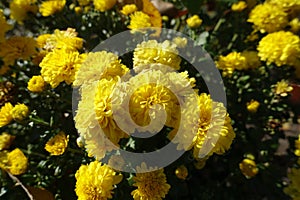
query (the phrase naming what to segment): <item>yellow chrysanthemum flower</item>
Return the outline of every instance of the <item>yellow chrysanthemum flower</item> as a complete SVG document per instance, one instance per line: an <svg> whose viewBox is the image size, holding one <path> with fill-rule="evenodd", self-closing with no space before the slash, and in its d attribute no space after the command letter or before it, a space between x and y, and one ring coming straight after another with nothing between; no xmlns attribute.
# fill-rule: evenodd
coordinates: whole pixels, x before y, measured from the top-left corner
<svg viewBox="0 0 300 200"><path fill-rule="evenodd" d="M46 41L45 46L44 44L43 48L48 51L52 51L55 49L62 49L62 48L67 50L74 51L81 49L83 45L83 39L76 36L78 35L78 34L75 29L69 28L66 30L60 30L56 29L52 35L51 33L51 36L44 35L40 40L45 39ZM44 41L39 41L42 42Z"/></svg>
<svg viewBox="0 0 300 200"><path fill-rule="evenodd" d="M58 86L61 82L65 82L68 84L72 84L75 79L75 75L84 60L86 55L84 54L80 54L76 51L72 52L70 52L65 49L56 49L48 54L47 54L40 64L41 70L41 74L44 80L51 85L52 89Z"/></svg>
<svg viewBox="0 0 300 200"><path fill-rule="evenodd" d="M7 149L8 149L14 140L15 138L15 136L13 136L5 132L3 132L0 136L0 151Z"/></svg>
<svg viewBox="0 0 300 200"><path fill-rule="evenodd" d="M99 12L104 12L111 9L116 4L117 0L93 0L94 5L96 10L101 11Z"/></svg>
<svg viewBox="0 0 300 200"><path fill-rule="evenodd" d="M237 1L239 2L235 3L231 6L231 10L235 12L240 12L247 8L247 3L244 1Z"/></svg>
<svg viewBox="0 0 300 200"><path fill-rule="evenodd" d="M286 65L290 65L293 66L298 64L299 63L300 55L300 40L299 36L295 35L294 34L290 32L281 31L279 32L271 33L261 39L257 48L258 52L258 56L260 57L262 61L266 61L268 65L272 63L274 63L278 66Z"/></svg>
<svg viewBox="0 0 300 200"><path fill-rule="evenodd" d="M188 42L186 38L180 37L177 37L173 38L172 42L179 48L182 48L186 47L187 43Z"/></svg>
<svg viewBox="0 0 300 200"><path fill-rule="evenodd" d="M7 170L7 169L8 157L7 159L8 155L9 152L4 150L5 151L0 151L0 169Z"/></svg>
<svg viewBox="0 0 300 200"><path fill-rule="evenodd" d="M140 199L149 200L162 200L166 195L171 187L167 182L167 179L163 169L162 169L154 171L145 173L137 173L135 177L133 179L135 183L132 185L138 188L134 190L131 192L131 196L132 194L134 200L142 200Z"/></svg>
<svg viewBox="0 0 300 200"><path fill-rule="evenodd" d="M198 15L193 15L193 16L187 19L186 21L187 25L191 28L198 28L202 23L202 21Z"/></svg>
<svg viewBox="0 0 300 200"><path fill-rule="evenodd" d="M300 20L297 18L295 18L289 22L289 24L290 28L291 26L290 31L294 33L298 33L300 29Z"/></svg>
<svg viewBox="0 0 300 200"><path fill-rule="evenodd" d="M290 184L286 187L283 189L284 193L288 195L294 200L299 200L300 198L300 168L292 168L290 172L288 173L288 177L290 181Z"/></svg>
<svg viewBox="0 0 300 200"><path fill-rule="evenodd" d="M241 56L245 57L247 63L247 67L244 69L254 69L260 66L261 66L261 62L259 57L258 56L258 52L254 51L243 51L242 53L241 51Z"/></svg>
<svg viewBox="0 0 300 200"><path fill-rule="evenodd" d="M128 28L132 30L144 28L150 27L152 26L151 21L151 20L150 16L141 11L137 11L130 15L130 25L129 23Z"/></svg>
<svg viewBox="0 0 300 200"><path fill-rule="evenodd" d="M188 169L183 165L179 166L175 171L175 173L176 177L182 180L185 180L187 178L188 174Z"/></svg>
<svg viewBox="0 0 300 200"><path fill-rule="evenodd" d="M86 6L91 3L92 0L77 0L78 4L81 6Z"/></svg>
<svg viewBox="0 0 300 200"><path fill-rule="evenodd" d="M129 71L129 70L125 65L121 64L121 60L119 60L117 55L104 51L100 51L102 52L97 52L93 53L93 52L88 53L85 60L82 64L79 70L76 75L76 79L74 82L74 86L79 86L83 84L89 84L93 82L97 81L101 79L117 79L117 77L121 77Z"/></svg>
<svg viewBox="0 0 300 200"><path fill-rule="evenodd" d="M298 0L267 0L268 3L273 4L277 6L283 10L284 11L289 13L290 14L297 14L297 11L299 15L300 9L300 1Z"/></svg>
<svg viewBox="0 0 300 200"><path fill-rule="evenodd" d="M11 112L13 109L13 107L11 103L5 103L4 106L1 107L0 112L0 128L10 123L13 119Z"/></svg>
<svg viewBox="0 0 300 200"><path fill-rule="evenodd" d="M111 100L115 84L115 80L111 80L101 79L98 84L97 90L96 94L94 98L94 103L96 115L96 118L105 134L111 142L117 145L120 139L123 138L127 137L127 134L126 134L118 127L113 118L113 114Z"/></svg>
<svg viewBox="0 0 300 200"><path fill-rule="evenodd" d="M4 41L5 39L5 34L7 31L12 29L12 26L8 24L5 17L3 13L3 11L4 10L0 9L0 28L1 26L0 33L0 43Z"/></svg>
<svg viewBox="0 0 300 200"><path fill-rule="evenodd" d="M239 165L239 167L244 176L249 179L255 176L259 171L259 170L256 165L255 161L251 159L245 158Z"/></svg>
<svg viewBox="0 0 300 200"><path fill-rule="evenodd" d="M135 68L140 67L144 66L143 65L159 63L175 69L175 70L179 70L180 68L181 59L179 55L178 54L177 46L173 43L167 40L161 43L159 43L155 40L149 40L149 41L138 44L134 51L133 60L133 64Z"/></svg>
<svg viewBox="0 0 300 200"><path fill-rule="evenodd" d="M45 44L46 46L47 39L52 35L50 34L43 34L39 35L36 39L37 43L37 47L42 48L44 48Z"/></svg>
<svg viewBox="0 0 300 200"><path fill-rule="evenodd" d="M36 53L36 42L33 38L27 37L17 36L13 36L1 44L0 52L0 56L3 60L6 65L13 65L16 59L22 59L26 60Z"/></svg>
<svg viewBox="0 0 300 200"><path fill-rule="evenodd" d="M12 151L8 153L7 158L8 162L7 163L7 169L11 174L16 175L20 175L26 172L28 164L28 160L27 158L20 149L17 148Z"/></svg>
<svg viewBox="0 0 300 200"><path fill-rule="evenodd" d="M289 95L287 94L293 90L293 87L289 85L289 84L286 80L282 80L278 82L277 82L275 86L274 87L275 94L277 95L284 96L282 97Z"/></svg>
<svg viewBox="0 0 300 200"><path fill-rule="evenodd" d="M143 7L142 12L143 12L149 16L150 16L151 26L152 27L161 27L162 25L162 19L161 15L159 11L153 4L150 0L142 0ZM155 34L158 35L160 33L159 31Z"/></svg>
<svg viewBox="0 0 300 200"><path fill-rule="evenodd" d="M251 100L251 101L247 103L247 110L252 113L256 113L258 108L259 108L260 104L259 102L255 100Z"/></svg>
<svg viewBox="0 0 300 200"><path fill-rule="evenodd" d="M183 112L181 121L184 125L184 129L183 133L179 135L178 139L175 139L171 142L178 143L177 147L179 150L183 149L188 150L193 148L193 154L196 159L203 156L209 156L215 153L220 155L225 153L230 147L232 142L235 137L235 134L231 125L231 120L223 104L216 102L211 99L209 94L202 93L198 98L197 107L195 107L195 103L186 106L189 108ZM192 144L187 142L192 141Z"/></svg>
<svg viewBox="0 0 300 200"><path fill-rule="evenodd" d="M217 62L216 61L216 65L219 69L223 70L223 74L226 76L228 75L230 76L236 68L238 70L248 69L247 61L246 59L241 53L237 52L232 52L225 56L220 56Z"/></svg>
<svg viewBox="0 0 300 200"><path fill-rule="evenodd" d="M11 109L11 114L14 120L18 121L22 121L28 117L29 113L29 108L24 104L17 104L17 106L16 104L12 110Z"/></svg>
<svg viewBox="0 0 300 200"><path fill-rule="evenodd" d="M119 174L109 167L108 166L97 161L93 161L87 165L81 165L77 171L75 175L76 181L75 191L78 197L78 200L102 200L111 199L113 194L114 185L120 183L123 177L122 174Z"/></svg>
<svg viewBox="0 0 300 200"><path fill-rule="evenodd" d="M46 84L42 76L38 75L40 76L33 76L28 82L28 84L27 89L32 92L41 92L43 91Z"/></svg>
<svg viewBox="0 0 300 200"><path fill-rule="evenodd" d="M134 4L128 4L124 6L123 6L121 11L120 12L125 15L128 15L133 13L138 10L137 6Z"/></svg>
<svg viewBox="0 0 300 200"><path fill-rule="evenodd" d="M11 12L10 13L10 17L11 19L15 19L19 24L23 24L23 21L28 18L28 13L32 13L34 14L37 12L38 8L37 4L36 6L37 0L13 0L12 2L11 0L9 7Z"/></svg>
<svg viewBox="0 0 300 200"><path fill-rule="evenodd" d="M300 156L300 135L299 133L298 140L295 141L295 152L294 152L296 156Z"/></svg>
<svg viewBox="0 0 300 200"><path fill-rule="evenodd" d="M47 17L61 11L64 7L66 3L66 0L47 0L49 1L45 1L40 5L39 12L40 12L42 16Z"/></svg>
<svg viewBox="0 0 300 200"><path fill-rule="evenodd" d="M270 33L282 30L284 28L288 25L288 15L279 7L272 4L264 3L265 4L260 4L255 7L251 12L247 21L254 24L254 28L258 30L262 33L266 33L264 32Z"/></svg>
<svg viewBox="0 0 300 200"><path fill-rule="evenodd" d="M60 132L48 141L45 145L45 150L49 152L51 156L52 155L55 156L62 155L65 151L68 145L68 136L66 136L64 132L60 131L62 132Z"/></svg>

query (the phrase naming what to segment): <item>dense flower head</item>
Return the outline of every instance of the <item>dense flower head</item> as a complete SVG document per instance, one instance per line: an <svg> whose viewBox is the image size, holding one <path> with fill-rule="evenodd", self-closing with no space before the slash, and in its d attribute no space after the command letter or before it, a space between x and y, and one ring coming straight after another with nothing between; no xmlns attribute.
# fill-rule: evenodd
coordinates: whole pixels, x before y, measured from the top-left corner
<svg viewBox="0 0 300 200"><path fill-rule="evenodd" d="M75 191L78 197L78 200L104 200L113 198L113 193L114 185L120 183L123 177L121 173L120 175L108 166L97 161L93 161L87 165L81 165L77 171L75 175L76 181Z"/></svg>
<svg viewBox="0 0 300 200"><path fill-rule="evenodd" d="M294 200L299 200L300 194L300 168L292 168L288 174L289 175L287 175L290 181L290 184L286 187L283 189L284 193L288 195Z"/></svg>
<svg viewBox="0 0 300 200"><path fill-rule="evenodd" d="M248 67L246 58L240 53L238 52L232 52L224 56L220 56L216 64L219 69L223 70L223 74L226 75L231 75L235 69L240 70L247 69Z"/></svg>
<svg viewBox="0 0 300 200"><path fill-rule="evenodd" d="M215 153L220 155L225 153L230 147L232 142L235 137L234 131L231 125L231 119L225 108L223 104L218 102L213 101L209 95L203 93L197 97L197 105L194 103L187 105L188 108L183 112L181 121L184 125L183 133L177 138L179 139L175 139L171 142L178 143L177 149L181 150L182 149L186 150L193 149L193 154L195 158L199 158L199 156L209 156ZM192 141L192 143L188 143L188 141ZM193 113L197 113L196 115Z"/></svg>
<svg viewBox="0 0 300 200"><path fill-rule="evenodd" d="M130 25L129 23L128 28L134 31L136 29L138 29L150 27L152 26L151 21L151 19L149 15L141 11L136 11L130 15Z"/></svg>
<svg viewBox="0 0 300 200"><path fill-rule="evenodd" d="M299 15L300 7L300 2L297 0L267 0L268 3L271 4L275 5L279 7L286 12L291 13L289 14L294 14L294 12L298 13Z"/></svg>
<svg viewBox="0 0 300 200"><path fill-rule="evenodd" d="M77 0L78 4L81 6L86 6L93 0Z"/></svg>
<svg viewBox="0 0 300 200"><path fill-rule="evenodd" d="M300 158L300 135L299 133L298 140L295 141L295 152L294 152L296 156L299 156Z"/></svg>
<svg viewBox="0 0 300 200"><path fill-rule="evenodd" d="M32 92L37 92L35 93L42 92L44 89L46 84L42 76L40 75L36 76L31 77L31 78L28 82L28 84L27 89Z"/></svg>
<svg viewBox="0 0 300 200"><path fill-rule="evenodd" d="M0 151L7 149L9 149L10 145L11 145L15 138L15 136L8 134L10 133L4 132L0 135Z"/></svg>
<svg viewBox="0 0 300 200"><path fill-rule="evenodd" d="M260 104L258 101L252 99L250 102L247 102L247 110L251 113L256 113L258 108L259 108Z"/></svg>
<svg viewBox="0 0 300 200"><path fill-rule="evenodd" d="M14 120L18 121L22 121L28 117L29 113L29 108L24 104L18 104L16 105L15 105L11 111L11 114Z"/></svg>
<svg viewBox="0 0 300 200"><path fill-rule="evenodd" d="M34 14L37 12L38 8L37 4L36 6L37 0L13 0L12 2L11 0L9 7L11 12L10 13L10 18L16 20L19 24L23 24L23 21L28 18L28 13L32 13Z"/></svg>
<svg viewBox="0 0 300 200"><path fill-rule="evenodd" d="M68 145L68 137L65 133L61 131L62 132L60 132L48 141L45 145L45 150L49 152L50 154L55 156L62 155L65 151Z"/></svg>
<svg viewBox="0 0 300 200"><path fill-rule="evenodd" d="M13 119L11 112L13 109L13 108L12 104L8 102L9 103L6 103L1 107L0 112L0 128L10 123Z"/></svg>
<svg viewBox="0 0 300 200"><path fill-rule="evenodd" d="M294 33L298 33L300 29L300 22L299 18L295 18L289 22L290 30L290 31Z"/></svg>
<svg viewBox="0 0 300 200"><path fill-rule="evenodd" d="M191 28L198 28L202 23L202 21L198 15L194 15L192 16L186 20L187 25Z"/></svg>
<svg viewBox="0 0 300 200"><path fill-rule="evenodd" d="M134 4L128 4L123 6L121 11L120 12L125 15L128 15L133 13L138 10L137 6Z"/></svg>
<svg viewBox="0 0 300 200"><path fill-rule="evenodd" d="M176 167L175 173L176 177L182 180L185 180L187 178L188 174L188 168L187 170L186 166L183 165L179 166L177 169Z"/></svg>
<svg viewBox="0 0 300 200"><path fill-rule="evenodd" d="M13 101L15 97L15 94L17 90L16 85L9 81L1 81L0 84L0 107L1 107L6 103Z"/></svg>
<svg viewBox="0 0 300 200"><path fill-rule="evenodd" d="M99 12L104 12L111 9L115 4L116 4L117 0L93 0L94 5L96 10L101 11Z"/></svg>
<svg viewBox="0 0 300 200"><path fill-rule="evenodd" d="M278 82L277 82L275 86L274 87L274 91L276 95L277 95L284 96L282 97L289 95L287 94L293 90L293 87L290 85L289 84L286 80L282 80Z"/></svg>
<svg viewBox="0 0 300 200"><path fill-rule="evenodd" d="M162 25L162 19L161 15L159 11L153 4L150 0L142 0L143 7L142 11L149 16L150 16L151 24L152 27L161 27Z"/></svg>
<svg viewBox="0 0 300 200"><path fill-rule="evenodd" d="M249 179L250 178L254 177L258 172L259 170L256 165L255 161L251 159L247 158L245 158L239 165L239 167L244 176Z"/></svg>
<svg viewBox="0 0 300 200"><path fill-rule="evenodd" d="M118 57L118 56L112 53L104 51L99 51L101 52L94 52L96 53L91 52L87 54L85 61L82 64L77 74L76 75L76 79L74 82L74 86L79 86L83 84L89 84L93 82L97 81L101 79L116 79L116 77L122 77L129 70L125 65L121 64L121 60Z"/></svg>
<svg viewBox="0 0 300 200"><path fill-rule="evenodd" d="M176 69L174 70L179 70L180 68L181 59L179 55L178 54L177 45L173 43L168 40L163 41L165 42L160 43L155 40L148 40L150 41L143 42L140 44L138 44L134 51L133 63L134 67L137 67L149 64L159 63L170 67Z"/></svg>
<svg viewBox="0 0 300 200"><path fill-rule="evenodd" d="M41 74L44 80L51 85L52 89L58 86L61 82L65 82L68 84L72 84L75 79L76 72L77 72L85 58L86 54L79 54L79 52L75 51L71 52L66 50L67 49L56 49L53 51L46 55L42 61L39 66L41 67Z"/></svg>
<svg viewBox="0 0 300 200"><path fill-rule="evenodd" d="M68 30L60 30L56 29L53 34L49 36L48 34L44 34L37 39L38 43L40 45L44 44L43 49L50 51L54 50L55 49L66 49L71 51L75 51L81 49L83 45L83 39L76 36L78 35L78 34L75 29L71 28L66 29Z"/></svg>
<svg viewBox="0 0 300 200"><path fill-rule="evenodd" d="M12 26L11 25L7 23L6 19L3 13L3 11L4 10L0 9L0 28L1 26L0 33L0 43L4 41L5 39L5 33L10 30L11 30Z"/></svg>
<svg viewBox="0 0 300 200"><path fill-rule="evenodd" d="M173 38L172 42L179 48L183 48L186 47L186 46L188 42L186 38L182 37L177 37Z"/></svg>
<svg viewBox="0 0 300 200"><path fill-rule="evenodd" d="M40 5L39 12L40 12L42 16L47 17L61 11L64 7L66 3L66 0L49 0L42 2L42 4Z"/></svg>
<svg viewBox="0 0 300 200"><path fill-rule="evenodd" d="M241 51L241 56L245 57L247 63L247 67L244 69L254 69L260 66L261 66L261 62L258 56L258 52L254 51L243 51L242 53Z"/></svg>
<svg viewBox="0 0 300 200"><path fill-rule="evenodd" d="M247 3L244 1L237 1L239 2L235 3L231 6L231 10L236 12L240 12L244 10L246 7L247 9Z"/></svg>
<svg viewBox="0 0 300 200"><path fill-rule="evenodd" d="M262 33L266 33L264 32L270 33L282 30L284 28L288 25L288 15L279 7L275 5L267 3L263 3L265 4L260 4L255 7L251 12L247 21L254 24L254 28L258 30Z"/></svg>
<svg viewBox="0 0 300 200"><path fill-rule="evenodd" d="M298 65L300 56L300 37L290 32L280 31L279 32L271 33L261 39L257 48L258 52L258 55L262 61L266 61L268 65L272 63L274 63L278 66L286 65L290 65L293 66Z"/></svg>
<svg viewBox="0 0 300 200"><path fill-rule="evenodd" d="M13 65L17 59L22 59L27 60L36 53L36 42L33 38L29 37L15 36L12 37L11 37L1 44L0 55L6 65Z"/></svg>
<svg viewBox="0 0 300 200"><path fill-rule="evenodd" d="M138 188L134 190L131 192L131 196L132 194L134 200L142 200L140 199L147 200L162 200L166 195L171 187L167 182L167 179L163 169L162 169L154 171L145 173L137 173L135 177L133 179L135 183L132 185Z"/></svg>
<svg viewBox="0 0 300 200"><path fill-rule="evenodd" d="M17 148L12 151L8 153L7 158L8 162L7 165L7 169L11 174L15 175L19 175L25 173L27 169L28 164L28 160L27 158L20 149Z"/></svg>

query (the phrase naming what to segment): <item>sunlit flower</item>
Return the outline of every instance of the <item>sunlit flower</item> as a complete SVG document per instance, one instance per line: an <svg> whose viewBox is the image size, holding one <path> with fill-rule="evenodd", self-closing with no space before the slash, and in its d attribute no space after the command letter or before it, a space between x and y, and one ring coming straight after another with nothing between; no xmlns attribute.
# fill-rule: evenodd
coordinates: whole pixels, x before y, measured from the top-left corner
<svg viewBox="0 0 300 200"><path fill-rule="evenodd" d="M282 97L289 95L287 94L293 90L293 87L290 85L289 84L286 80L282 80L278 82L277 82L274 89L275 90L275 94L277 95L284 96Z"/></svg>
<svg viewBox="0 0 300 200"><path fill-rule="evenodd" d="M274 63L278 66L287 65L295 66L299 62L300 54L300 40L299 36L295 35L294 34L290 32L280 31L281 32L277 32L269 34L263 38L261 40L257 48L258 52L258 56L260 57L262 61L266 61L268 65L272 63Z"/></svg>
<svg viewBox="0 0 300 200"><path fill-rule="evenodd" d="M111 9L115 4L116 4L117 0L93 0L95 8L95 9L101 11L99 12L104 12Z"/></svg>
<svg viewBox="0 0 300 200"><path fill-rule="evenodd" d="M180 134L178 138L174 138L173 142L178 144L177 149L181 150L182 149L186 150L193 149L193 154L195 158L212 155L213 153L220 154L224 154L230 147L232 142L235 137L235 134L231 125L231 119L225 108L223 104L212 100L209 95L203 93L198 97L198 101L196 104L193 102L187 105L187 109L183 112L181 121L184 125L183 133ZM193 141L190 144L189 141Z"/></svg>
<svg viewBox="0 0 300 200"><path fill-rule="evenodd" d="M247 103L247 110L252 113L258 112L257 111L258 107L259 109L260 103L259 102L255 100L251 100L251 101Z"/></svg>
<svg viewBox="0 0 300 200"><path fill-rule="evenodd" d="M17 106L16 104L12 110L11 109L11 114L14 120L18 121L22 121L28 117L29 113L29 108L24 104L17 104Z"/></svg>
<svg viewBox="0 0 300 200"><path fill-rule="evenodd" d="M247 3L244 1L237 1L239 2L235 3L231 6L231 10L236 12L240 12L244 10L246 7L247 9Z"/></svg>
<svg viewBox="0 0 300 200"><path fill-rule="evenodd" d="M288 25L288 15L281 9L279 7L272 4L264 3L265 4L260 4L255 7L251 12L247 21L254 24L254 28L258 30L262 33L266 33L264 32L270 33L282 30L284 28Z"/></svg>
<svg viewBox="0 0 300 200"><path fill-rule="evenodd" d="M48 54L47 54L40 64L41 70L41 74L44 80L51 85L52 89L58 86L61 82L65 82L68 84L72 84L75 79L75 75L84 60L86 55L84 54L80 54L76 51L72 52L66 51L66 49L56 49Z"/></svg>
<svg viewBox="0 0 300 200"><path fill-rule="evenodd" d="M11 145L15 138L16 137L5 132L3 132L0 136L0 151L7 149L9 149L10 145Z"/></svg>
<svg viewBox="0 0 300 200"><path fill-rule="evenodd" d="M37 43L37 47L42 48L44 48L47 42L47 39L52 35L50 34L43 34L39 35L36 39Z"/></svg>
<svg viewBox="0 0 300 200"><path fill-rule="evenodd" d="M191 28L197 28L202 24L202 20L200 19L198 15L193 15L193 16L187 19L186 21L187 25Z"/></svg>
<svg viewBox="0 0 300 200"><path fill-rule="evenodd" d="M162 19L161 15L159 11L153 4L150 0L142 0L143 6L142 12L143 12L149 16L150 16L151 26L152 27L161 27L162 25ZM159 34L159 31L158 32Z"/></svg>
<svg viewBox="0 0 300 200"><path fill-rule="evenodd" d="M42 4L40 5L39 12L40 12L42 16L47 17L61 11L64 7L66 3L66 0L49 0L42 2Z"/></svg>
<svg viewBox="0 0 300 200"><path fill-rule="evenodd" d="M254 177L259 171L259 170L256 165L255 161L251 159L245 158L240 164L239 162L239 167L244 176L249 179Z"/></svg>
<svg viewBox="0 0 300 200"><path fill-rule="evenodd" d="M41 92L43 91L46 84L42 76L38 75L40 76L33 76L28 82L28 84L27 89L32 92Z"/></svg>
<svg viewBox="0 0 300 200"><path fill-rule="evenodd" d="M79 70L76 75L76 79L74 82L74 86L79 86L83 84L88 84L97 81L101 79L116 79L117 77L121 77L129 71L129 70L125 65L121 64L121 60L119 59L117 55L104 51L100 51L102 52L97 52L93 53L93 52L88 53L85 60L82 64Z"/></svg>
<svg viewBox="0 0 300 200"><path fill-rule="evenodd" d="M172 42L177 45L178 48L182 48L186 47L187 43L187 39L183 37L177 37L173 38Z"/></svg>
<svg viewBox="0 0 300 200"><path fill-rule="evenodd" d="M132 194L134 200L142 200L140 199L149 200L161 200L165 197L169 190L171 186L167 183L167 179L163 169L158 170L144 173L137 173L135 177L133 179L135 183L132 185L138 188L134 190L131 192L131 196Z"/></svg>
<svg viewBox="0 0 300 200"><path fill-rule="evenodd" d="M4 10L0 9L0 28L1 26L0 33L0 43L4 41L5 39L5 35L8 30L11 30L12 26L8 24L5 17L3 13L3 11Z"/></svg>
<svg viewBox="0 0 300 200"><path fill-rule="evenodd" d="M7 165L7 169L11 174L16 175L20 175L26 172L28 164L28 160L27 158L20 149L17 148L12 151L8 153L7 159L8 161Z"/></svg>
<svg viewBox="0 0 300 200"><path fill-rule="evenodd" d="M10 103L6 103L1 107L0 112L0 128L10 123L13 119L11 112L13 108L12 104Z"/></svg>
<svg viewBox="0 0 300 200"><path fill-rule="evenodd" d="M71 51L75 51L81 49L83 45L83 39L76 36L78 35L78 34L75 29L71 28L66 29L68 30L60 30L56 29L52 35L51 33L51 36L46 35L40 36L43 38L38 39L38 41L41 45L43 42L43 40L46 40L46 42L43 48L48 51L51 51L55 49L66 49Z"/></svg>
<svg viewBox="0 0 300 200"><path fill-rule="evenodd" d="M231 75L235 69L240 70L247 69L248 67L246 58L240 53L236 52L232 52L224 56L220 56L216 64L219 69L223 70L223 74L226 75Z"/></svg>
<svg viewBox="0 0 300 200"><path fill-rule="evenodd" d="M295 12L299 12L300 10L300 2L297 0L268 0L266 1L270 4L272 4L277 6L284 11L289 13L290 14L294 14Z"/></svg>
<svg viewBox="0 0 300 200"><path fill-rule="evenodd" d="M175 171L175 173L176 177L182 180L185 180L187 178L188 174L188 168L187 170L186 166L182 165L178 167Z"/></svg>
<svg viewBox="0 0 300 200"><path fill-rule="evenodd" d="M122 174L119 174L109 167L108 166L97 161L93 161L87 165L81 165L77 171L75 175L76 181L75 191L78 197L78 200L104 200L113 198L113 193L114 185L120 183L123 177Z"/></svg>
<svg viewBox="0 0 300 200"><path fill-rule="evenodd" d="M52 155L55 156L62 155L65 151L68 145L68 136L66 136L64 132L60 131L62 132L60 132L48 141L45 145L45 150L49 152L51 156Z"/></svg>
<svg viewBox="0 0 300 200"><path fill-rule="evenodd" d="M179 55L178 54L177 46L173 43L167 40L161 43L159 43L155 40L148 40L150 41L143 42L140 44L138 44L134 51L133 63L134 67L142 67L143 65L150 64L159 63L175 69L175 70L179 70L180 68L181 59Z"/></svg>
<svg viewBox="0 0 300 200"><path fill-rule="evenodd" d="M32 13L34 14L37 12L38 8L37 4L36 6L37 0L13 0L12 2L11 0L9 7L11 12L10 13L10 17L11 19L15 19L19 24L23 24L23 21L28 18L28 13Z"/></svg>
<svg viewBox="0 0 300 200"><path fill-rule="evenodd" d="M288 195L294 200L299 200L300 194L300 168L292 168L288 174L289 175L287 175L290 181L290 184L286 187L283 189L284 193Z"/></svg>
<svg viewBox="0 0 300 200"><path fill-rule="evenodd" d="M299 133L298 140L295 141L295 152L294 152L296 156L300 156L300 135Z"/></svg>
<svg viewBox="0 0 300 200"><path fill-rule="evenodd" d="M11 37L1 44L0 53L0 57L2 57L5 64L8 65L13 65L15 61L15 60L20 59L28 60L31 56L35 54L36 50L36 42L33 38L29 37L15 36L12 37Z"/></svg>
<svg viewBox="0 0 300 200"><path fill-rule="evenodd" d="M152 26L151 21L151 20L150 16L141 11L137 11L130 15L130 23L128 27L128 28L132 30L144 28L150 27Z"/></svg>
<svg viewBox="0 0 300 200"><path fill-rule="evenodd" d="M133 13L138 10L137 6L134 4L128 4L123 6L121 11L120 12L125 15L128 15Z"/></svg>

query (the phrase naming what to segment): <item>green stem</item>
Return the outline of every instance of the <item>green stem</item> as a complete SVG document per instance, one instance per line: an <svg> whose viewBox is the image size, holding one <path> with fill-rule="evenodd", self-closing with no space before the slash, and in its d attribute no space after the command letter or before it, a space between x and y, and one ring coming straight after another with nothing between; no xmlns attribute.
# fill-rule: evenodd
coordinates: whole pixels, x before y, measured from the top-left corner
<svg viewBox="0 0 300 200"><path fill-rule="evenodd" d="M80 150L76 149L75 149L68 147L67 151L68 150L70 152L78 154L84 154L84 152Z"/></svg>
<svg viewBox="0 0 300 200"><path fill-rule="evenodd" d="M30 116L30 120L31 120L36 123L42 125L46 126L50 126L50 124L49 123L44 121L43 119L39 118L37 118Z"/></svg>
<svg viewBox="0 0 300 200"><path fill-rule="evenodd" d="M48 157L44 155L39 153L33 152L29 150L21 149L20 147L20 150L26 154L31 155L33 155L45 158Z"/></svg>

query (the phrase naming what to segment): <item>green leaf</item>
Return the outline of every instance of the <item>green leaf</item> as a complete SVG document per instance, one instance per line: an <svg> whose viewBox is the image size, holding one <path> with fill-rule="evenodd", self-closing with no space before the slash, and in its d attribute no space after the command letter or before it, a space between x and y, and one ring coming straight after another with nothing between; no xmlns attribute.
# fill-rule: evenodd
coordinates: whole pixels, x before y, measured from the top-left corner
<svg viewBox="0 0 300 200"><path fill-rule="evenodd" d="M204 1L202 0L183 0L182 3L184 4L191 14L195 14L199 12L200 8Z"/></svg>

